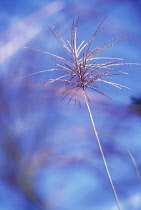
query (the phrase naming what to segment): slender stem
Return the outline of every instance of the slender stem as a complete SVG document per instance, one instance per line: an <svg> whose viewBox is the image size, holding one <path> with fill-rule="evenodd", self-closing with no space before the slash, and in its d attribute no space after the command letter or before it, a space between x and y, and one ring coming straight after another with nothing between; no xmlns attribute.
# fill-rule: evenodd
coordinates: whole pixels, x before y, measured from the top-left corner
<svg viewBox="0 0 141 210"><path fill-rule="evenodd" d="M92 124L96 138L98 145L98 146L100 150L100 151L103 161L107 174L108 178L110 182L110 184L112 188L116 202L119 210L122 210L122 208L121 208L119 200L114 186L110 173L108 167L103 151L100 141L95 125L92 115L90 107L88 102L87 95L85 89L83 91L85 99L85 100L88 110Z"/></svg>

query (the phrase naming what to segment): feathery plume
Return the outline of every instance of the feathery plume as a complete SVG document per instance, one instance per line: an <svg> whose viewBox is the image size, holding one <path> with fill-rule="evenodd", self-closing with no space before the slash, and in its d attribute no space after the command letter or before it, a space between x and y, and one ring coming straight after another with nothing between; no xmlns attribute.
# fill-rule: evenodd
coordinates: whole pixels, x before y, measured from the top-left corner
<svg viewBox="0 0 141 210"><path fill-rule="evenodd" d="M80 45L77 48L77 38L78 20L75 22L73 19L73 25L72 25L70 41L65 42L58 30L54 27L48 27L61 46L63 48L70 58L69 60L57 55L51 53L36 49L25 47L26 48L47 54L52 56L53 59L60 63L54 64L55 68L41 71L30 74L23 77L22 78L26 77L40 73L55 71L60 71L60 76L54 79L50 79L44 83L38 84L34 86L44 85L48 85L55 82L61 82L61 85L65 87L63 93L63 99L69 95L71 95L68 103L74 98L79 100L79 96L80 90L85 90L89 88L90 89L110 98L110 96L103 92L99 90L99 86L98 86L97 82L103 82L113 86L117 88L125 88L130 89L123 85L113 82L105 80L114 75L128 74L128 73L115 70L113 66L130 65L138 65L134 63L122 63L123 58L105 57L99 57L99 55L112 46L120 42L129 38L130 37L123 37L120 35L116 37L106 41L100 45L91 50L91 46L96 36L108 26L108 24L102 27L105 20L105 17L104 19L88 42L82 41ZM88 98L88 93L87 96Z"/></svg>

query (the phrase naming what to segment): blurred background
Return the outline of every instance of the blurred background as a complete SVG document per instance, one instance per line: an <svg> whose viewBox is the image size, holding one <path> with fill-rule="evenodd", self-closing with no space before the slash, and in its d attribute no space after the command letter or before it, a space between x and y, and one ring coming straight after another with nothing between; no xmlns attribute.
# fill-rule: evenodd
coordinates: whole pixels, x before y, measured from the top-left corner
<svg viewBox="0 0 141 210"><path fill-rule="evenodd" d="M116 45L104 52L102 56L117 57L123 58L125 62L140 63L141 35L140 25L141 21L141 0L135 0L76 0L62 0L58 1L48 0L35 1L31 0L6 0L1 2L0 7L0 102L0 210L97 210L116 210L117 208L114 198L97 145L85 103L77 104L72 100L69 105L66 100L61 101L62 97L57 83L46 86L40 86L32 89L32 86L46 81L50 78L55 78L55 74L44 73L19 80L19 78L31 73L52 68L55 62L49 55L23 48L25 46L50 52L65 57L64 51L49 30L47 25L56 27L65 40L69 40L72 19L79 17L78 37L79 41L88 41L103 19L107 15L105 24L109 23L108 27L97 36L93 44L93 48L102 43L120 34L131 38ZM141 186L133 163L125 147L129 149L136 160L140 173L141 171L141 88L140 82L141 72L141 66L120 66L119 70L126 72L130 75L115 76L112 81L128 86L130 90L124 89L120 90L109 85L100 84L100 88L113 98L111 100L94 92L90 92L92 114L96 123L97 130L114 136L118 141L104 134L99 134L103 148L118 196L123 210L141 210Z"/></svg>

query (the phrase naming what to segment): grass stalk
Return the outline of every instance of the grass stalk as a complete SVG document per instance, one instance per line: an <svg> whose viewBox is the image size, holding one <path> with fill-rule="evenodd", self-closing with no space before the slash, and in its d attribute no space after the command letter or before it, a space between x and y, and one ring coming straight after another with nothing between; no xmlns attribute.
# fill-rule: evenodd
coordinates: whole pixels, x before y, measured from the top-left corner
<svg viewBox="0 0 141 210"><path fill-rule="evenodd" d="M101 144L98 134L98 132L97 132L93 117L91 111L87 97L86 91L84 88L83 92L85 100L89 114L92 124L95 136L96 136L97 143L102 157L103 161L106 171L111 187L117 204L119 210L122 210L117 194L114 186L110 172L108 167L107 162L105 158L105 157Z"/></svg>

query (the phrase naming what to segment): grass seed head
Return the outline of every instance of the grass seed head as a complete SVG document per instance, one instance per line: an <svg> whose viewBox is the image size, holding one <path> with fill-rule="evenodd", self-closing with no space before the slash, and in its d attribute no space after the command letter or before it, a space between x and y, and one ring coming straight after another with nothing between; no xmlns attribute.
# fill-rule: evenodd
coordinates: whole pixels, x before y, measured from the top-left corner
<svg viewBox="0 0 141 210"><path fill-rule="evenodd" d="M105 17L94 33L88 42L82 41L78 47L77 44L77 37L78 21L73 20L71 31L70 40L65 41L57 29L53 25L52 29L49 25L48 27L51 32L65 51L69 57L69 59L47 52L27 47L26 48L47 54L52 56L52 58L58 63L54 64L54 69L45 70L33 73L25 76L26 77L40 73L55 71L59 71L61 73L60 76L37 85L35 86L44 85L48 85L55 82L61 82L61 86L65 87L64 88L63 93L63 99L70 95L68 103L74 98L79 101L80 97L81 90L85 91L89 89L93 90L101 94L110 98L110 96L99 90L99 86L98 86L97 82L103 82L111 85L117 88L125 88L130 89L127 87L114 82L108 81L109 77L116 75L127 74L126 72L122 72L114 69L115 66L128 65L139 65L135 63L122 63L123 59L119 58L109 57L99 57L103 52L112 46L124 40L128 39L128 37L123 37L120 35L111 39L106 41L93 49L91 49L91 46L94 41L96 36L109 25L103 25L106 18Z"/></svg>

